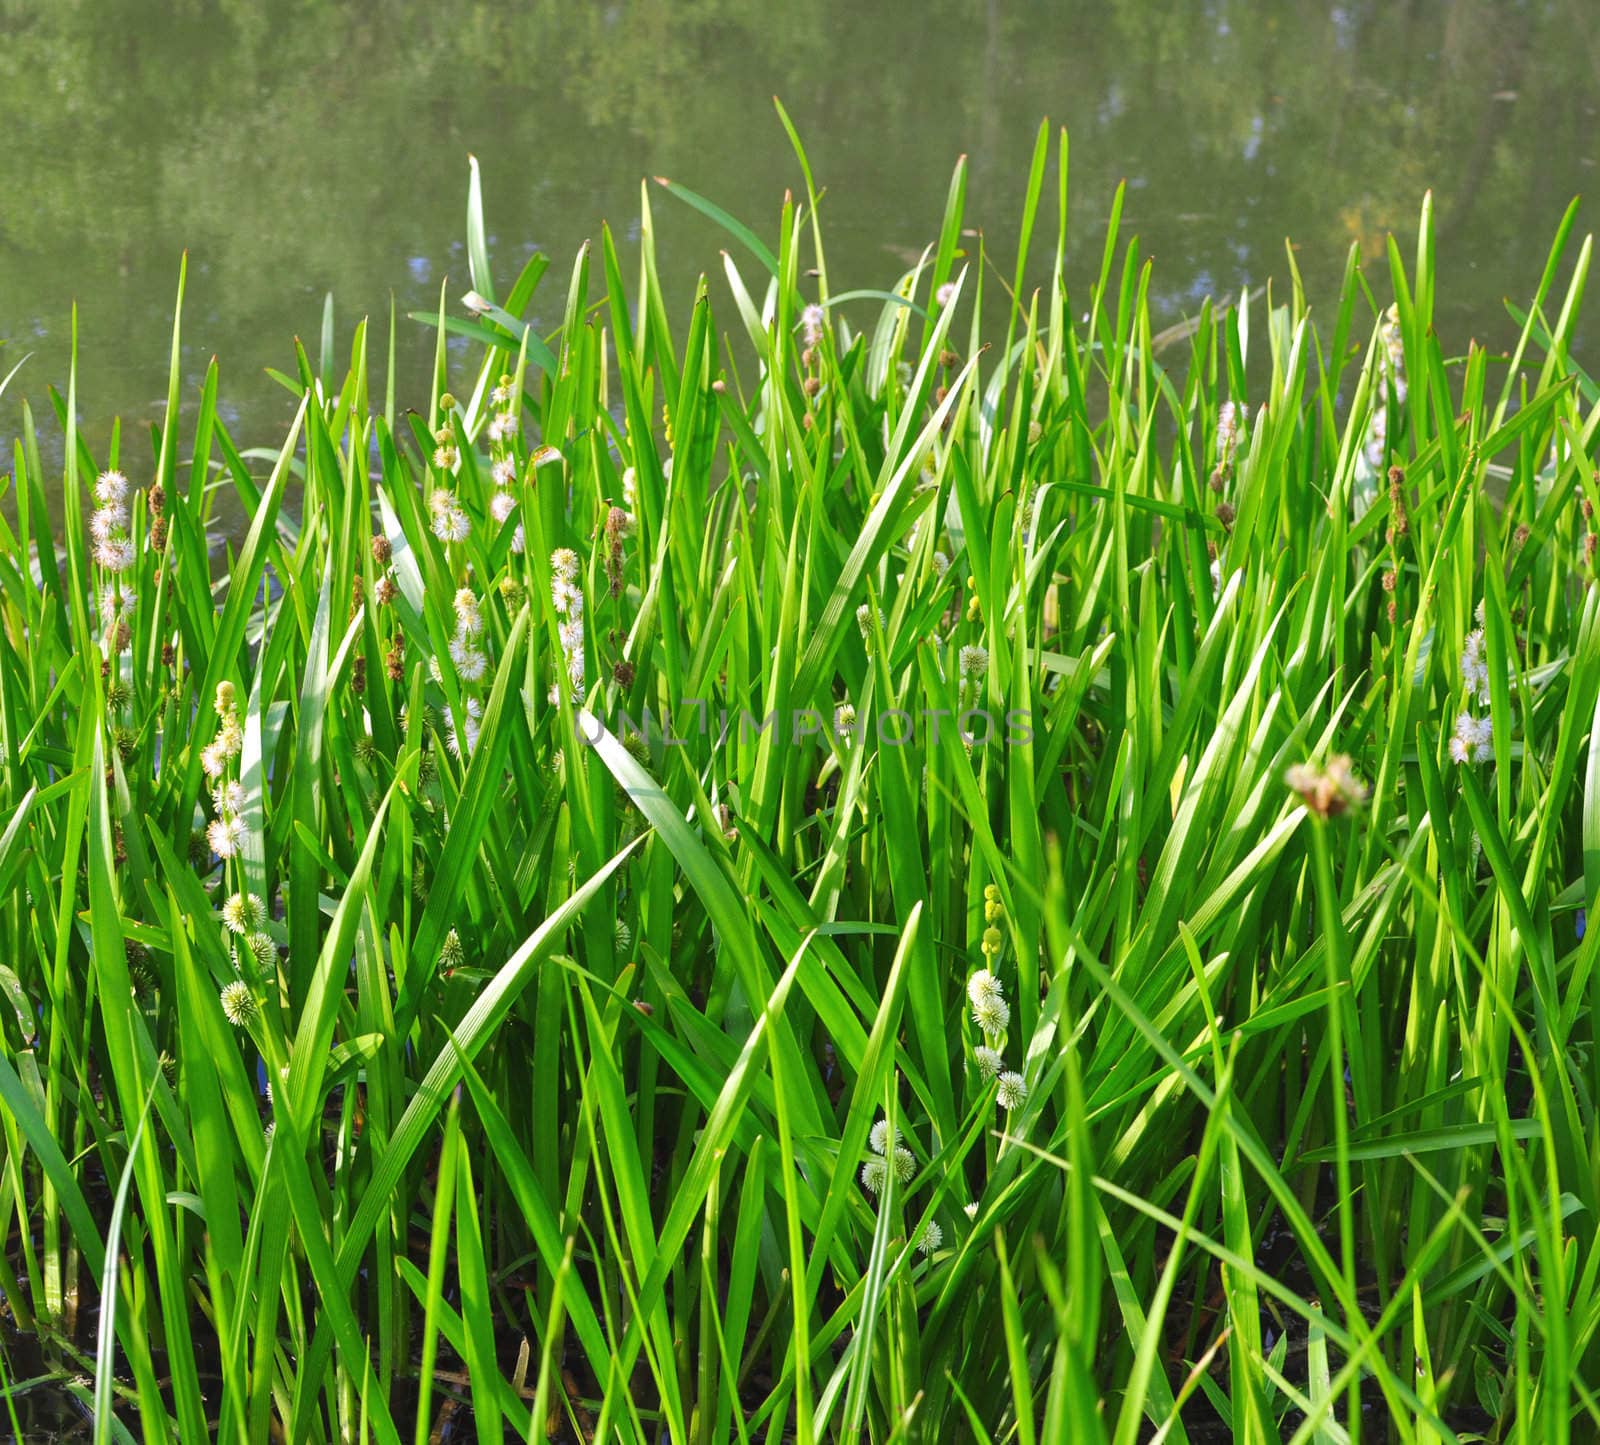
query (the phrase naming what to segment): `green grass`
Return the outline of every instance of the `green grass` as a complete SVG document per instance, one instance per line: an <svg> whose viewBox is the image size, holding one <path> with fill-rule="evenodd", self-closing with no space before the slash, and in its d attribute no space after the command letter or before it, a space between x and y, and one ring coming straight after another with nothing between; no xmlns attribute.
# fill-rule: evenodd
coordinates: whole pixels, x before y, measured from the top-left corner
<svg viewBox="0 0 1600 1445"><path fill-rule="evenodd" d="M609 230L560 278L539 255L515 279L493 275L475 167L466 222L471 277L440 296L433 395L394 396L395 321L297 355L281 378L300 408L279 448L240 451L219 414L216 364L180 413L180 296L166 427L86 445L75 378L50 404L66 435L64 476L47 473L26 405L0 535L0 1355L14 1430L48 1397L93 1411L98 1439L491 1440L1001 1442L1586 1440L1599 1430L1598 936L1579 929L1600 885L1600 604L1593 583L1600 392L1567 352L1591 257L1565 218L1509 359L1435 335L1432 213L1424 202L1417 251L1310 308L1286 252L1286 286L1154 332L1147 265L1114 211L1094 286L1065 292L1067 146L1041 127L1012 258L967 245L959 166L936 244L889 288L832 292L810 167L767 241L677 184L645 185L638 276L625 276ZM730 253L684 314L667 305L653 257L668 193L726 226ZM99 476L127 474L129 569L110 573L90 538Z"/></svg>

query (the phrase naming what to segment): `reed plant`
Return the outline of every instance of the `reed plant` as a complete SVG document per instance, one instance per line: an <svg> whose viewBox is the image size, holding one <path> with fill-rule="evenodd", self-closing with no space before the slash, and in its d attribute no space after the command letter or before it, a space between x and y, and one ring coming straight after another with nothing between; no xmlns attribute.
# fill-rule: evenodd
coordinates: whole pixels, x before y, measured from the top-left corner
<svg viewBox="0 0 1600 1445"><path fill-rule="evenodd" d="M40 419L23 403L0 542L0 1355L10 1428L25 1438L49 1394L106 1440L801 1442L1559 1441L1595 1438L1600 1288L1600 976L1584 913L1600 888L1600 605L1596 569L1600 390L1568 352L1592 254L1565 216L1508 358L1436 333L1433 214L1370 275L1352 250L1339 293L1312 309L1288 250L1281 283L1160 332L1119 191L1088 290L1067 291L1068 144L1041 126L1010 256L968 232L958 164L936 242L884 290L836 289L804 148L770 241L673 181L643 186L636 275L605 226L559 278L544 255L496 276L475 164L465 217L469 271L427 314L323 335L278 377L298 408L281 446L242 448L225 420L217 363L183 396L180 274L165 423L137 433L99 425L73 374ZM681 310L662 288L654 239L678 201L718 222L730 249ZM429 397L396 397L397 328L424 325L437 351ZM65 465L45 465L40 422L60 423Z"/></svg>

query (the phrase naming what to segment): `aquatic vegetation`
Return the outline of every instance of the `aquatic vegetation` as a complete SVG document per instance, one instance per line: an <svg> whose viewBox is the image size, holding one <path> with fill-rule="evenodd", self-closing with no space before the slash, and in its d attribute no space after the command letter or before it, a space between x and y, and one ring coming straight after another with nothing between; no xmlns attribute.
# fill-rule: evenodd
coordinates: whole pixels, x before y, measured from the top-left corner
<svg viewBox="0 0 1600 1445"><path fill-rule="evenodd" d="M670 181L646 190L636 284L603 227L552 301L547 257L496 277L474 171L466 223L471 303L443 298L431 395L396 400L366 324L283 374L298 414L274 451L240 450L226 425L214 363L193 408L180 407L181 286L165 427L88 446L76 371L52 405L67 440L58 478L26 408L0 542L0 1261L6 1381L48 1382L150 1439L421 1439L466 1409L479 1439L1093 1440L1583 1438L1594 1431L1600 1196L1592 1160L1600 1068L1587 911L1600 884L1600 602L1593 584L1599 390L1569 352L1591 253L1562 227L1508 363L1436 337L1431 208L1409 269L1397 248L1313 313L1292 268L1283 292L1203 309L1179 337L1152 325L1148 267L1114 211L1094 285L1068 296L1065 215L1041 260L1051 134L1041 129L1005 285L964 225L965 168L957 167L937 242L882 290L832 290L809 165L769 241ZM681 315L667 306L653 257L663 195L725 228L731 251ZM225 537L224 493L249 521Z"/></svg>

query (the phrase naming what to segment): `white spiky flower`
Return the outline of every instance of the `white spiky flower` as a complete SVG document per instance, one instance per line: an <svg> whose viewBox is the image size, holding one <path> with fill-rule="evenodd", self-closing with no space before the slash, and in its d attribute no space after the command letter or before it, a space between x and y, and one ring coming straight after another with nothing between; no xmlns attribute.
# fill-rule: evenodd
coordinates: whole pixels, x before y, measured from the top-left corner
<svg viewBox="0 0 1600 1445"><path fill-rule="evenodd" d="M1490 676L1485 650L1485 636L1483 628L1479 627L1468 634L1463 647L1461 662L1462 675L1470 693L1480 702L1487 703L1490 697Z"/></svg>
<svg viewBox="0 0 1600 1445"><path fill-rule="evenodd" d="M625 507L630 511L636 510L637 492L637 475L634 467L628 466L622 473L621 484Z"/></svg>
<svg viewBox="0 0 1600 1445"><path fill-rule="evenodd" d="M242 812L245 805L246 795L242 784L236 780L227 780L217 785L213 790L212 794L215 810L222 815L236 815Z"/></svg>
<svg viewBox="0 0 1600 1445"><path fill-rule="evenodd" d="M478 599L470 588L462 587L455 593L453 604L459 630L464 633L476 633L481 630L482 624Z"/></svg>
<svg viewBox="0 0 1600 1445"><path fill-rule="evenodd" d="M507 406L515 396L515 380L508 375L502 375L499 382L493 389L491 393L491 403L497 406Z"/></svg>
<svg viewBox="0 0 1600 1445"><path fill-rule="evenodd" d="M967 994L970 1002L975 1008L982 1002L997 999L1003 1000L1003 989L997 976L988 969L984 968L975 971L967 981Z"/></svg>
<svg viewBox="0 0 1600 1445"><path fill-rule="evenodd" d="M858 730L857 712L853 704L846 702L836 708L834 723L835 735L844 740L847 745L852 741Z"/></svg>
<svg viewBox="0 0 1600 1445"><path fill-rule="evenodd" d="M863 639L870 641L872 634L872 624L873 610L869 603L863 603L856 609L856 619ZM885 625L884 613L879 609L876 614L879 628L882 629Z"/></svg>
<svg viewBox="0 0 1600 1445"><path fill-rule="evenodd" d="M243 822L237 817L215 818L207 827L207 839L212 851L220 858L225 859L237 856L241 850L244 836Z"/></svg>
<svg viewBox="0 0 1600 1445"><path fill-rule="evenodd" d="M975 1220L978 1213L979 1206L977 1201L970 1201L963 1206L963 1212L969 1220Z"/></svg>
<svg viewBox="0 0 1600 1445"><path fill-rule="evenodd" d="M270 935L263 931L257 931L249 934L244 940L246 949L256 972L261 976L268 977L275 973L278 963L278 955L276 945Z"/></svg>
<svg viewBox="0 0 1600 1445"><path fill-rule="evenodd" d="M888 1169L887 1161L883 1157L874 1156L867 1159L860 1168L860 1179L863 1187L876 1196L881 1193L887 1181Z"/></svg>
<svg viewBox="0 0 1600 1445"><path fill-rule="evenodd" d="M446 496L446 500L433 508L432 531L439 540L448 543L463 542L470 533L470 521L464 509L452 498L445 494L435 494Z"/></svg>
<svg viewBox="0 0 1600 1445"><path fill-rule="evenodd" d="M128 480L120 470L109 469L99 474L95 483L94 492L95 499L102 504L111 504L120 503L125 500L128 489Z"/></svg>
<svg viewBox="0 0 1600 1445"><path fill-rule="evenodd" d="M936 291L935 298L938 305L942 308L948 306L954 298L956 293L956 283L952 281L946 281Z"/></svg>
<svg viewBox="0 0 1600 1445"><path fill-rule="evenodd" d="M92 553L94 561L106 570L115 573L120 573L132 567L134 560L134 549L131 540L125 538L111 537L96 544Z"/></svg>
<svg viewBox="0 0 1600 1445"><path fill-rule="evenodd" d="M99 593L99 607L102 618L107 619L131 613L136 601L136 593L129 587L120 584L103 586Z"/></svg>
<svg viewBox="0 0 1600 1445"><path fill-rule="evenodd" d="M453 713L447 718L447 745L453 756L459 759L470 756L478 741L481 725L481 705L475 697L467 697L464 707L465 717L459 730Z"/></svg>
<svg viewBox="0 0 1600 1445"><path fill-rule="evenodd" d="M95 509L91 516L90 531L92 540L97 544L109 540L115 532L127 523L127 508L119 504L112 504Z"/></svg>
<svg viewBox="0 0 1600 1445"><path fill-rule="evenodd" d="M575 582L579 572L580 563L576 552L569 548L559 548L551 553L550 565L553 576L559 577L568 582Z"/></svg>
<svg viewBox="0 0 1600 1445"><path fill-rule="evenodd" d="M507 456L496 460L491 467L491 476L495 485L500 488L509 488L514 484L517 478L517 464L514 457Z"/></svg>
<svg viewBox="0 0 1600 1445"><path fill-rule="evenodd" d="M1026 1081L1021 1074L1011 1071L1001 1073L998 1079L997 1100L1000 1106L1009 1112L1019 1108L1026 1101L1027 1095Z"/></svg>
<svg viewBox="0 0 1600 1445"><path fill-rule="evenodd" d="M819 304L811 303L802 309L800 320L804 343L808 347L815 347L821 339L825 317L824 309Z"/></svg>
<svg viewBox="0 0 1600 1445"><path fill-rule="evenodd" d="M493 443L500 443L515 435L516 429L516 417L511 411L503 411L494 415L487 428L489 440Z"/></svg>
<svg viewBox="0 0 1600 1445"><path fill-rule="evenodd" d="M989 655L987 649L977 644L969 644L962 647L959 654L959 667L961 678L965 680L981 678L986 674L989 666Z"/></svg>
<svg viewBox="0 0 1600 1445"><path fill-rule="evenodd" d="M992 1036L1002 1034L1007 1030L1010 1020L1009 1006L1003 998L997 995L985 995L973 1004L972 1015L974 1023L987 1035Z"/></svg>
<svg viewBox="0 0 1600 1445"><path fill-rule="evenodd" d="M255 1018L259 1009L256 1000L248 985L244 981L236 979L224 986L220 992L220 1002L225 1017L232 1026L239 1028L247 1027Z"/></svg>
<svg viewBox="0 0 1600 1445"><path fill-rule="evenodd" d="M442 471L453 471L459 463L459 450L453 445L447 443L437 446L433 454L433 463L436 468Z"/></svg>
<svg viewBox="0 0 1600 1445"><path fill-rule="evenodd" d="M1493 733L1492 722L1490 716L1476 717L1464 711L1456 720L1455 729L1449 744L1450 757L1456 762L1462 765L1493 760Z"/></svg>
<svg viewBox="0 0 1600 1445"><path fill-rule="evenodd" d="M582 593L568 578L560 574L553 574L551 584L552 604L559 615L581 616L583 604Z"/></svg>
<svg viewBox="0 0 1600 1445"><path fill-rule="evenodd" d="M869 1146L875 1154L884 1155L889 1147L889 1125L887 1119L880 1119L873 1124L868 1137ZM898 1145L902 1137L901 1131L896 1127L893 1132L893 1144Z"/></svg>
<svg viewBox="0 0 1600 1445"><path fill-rule="evenodd" d="M491 498L489 510L492 518L498 523L504 523L516 507L516 499L509 491L499 491Z"/></svg>
<svg viewBox="0 0 1600 1445"><path fill-rule="evenodd" d="M948 570L950 563L948 556L942 550L937 550L933 553L932 560L933 570L937 576L942 578Z"/></svg>
<svg viewBox="0 0 1600 1445"><path fill-rule="evenodd" d="M253 894L235 893L225 902L222 912L223 921L229 931L241 935L263 931L268 920L268 909L263 899Z"/></svg>
<svg viewBox="0 0 1600 1445"><path fill-rule="evenodd" d="M897 1144L889 1158L897 1178L902 1183L906 1182L915 1174L916 1164L915 1156L910 1149Z"/></svg>
<svg viewBox="0 0 1600 1445"><path fill-rule="evenodd" d="M525 535L523 525L519 523L513 531L511 543L511 551L518 556L525 552Z"/></svg>
<svg viewBox="0 0 1600 1445"><path fill-rule="evenodd" d="M475 683L482 680L487 670L487 659L484 653L478 650L468 638L459 632L449 643L450 655L458 676L464 682Z"/></svg>
<svg viewBox="0 0 1600 1445"><path fill-rule="evenodd" d="M930 1219L925 1226L917 1243L918 1250L925 1256L931 1257L943 1244L943 1232L941 1226L934 1220Z"/></svg>
<svg viewBox="0 0 1600 1445"><path fill-rule="evenodd" d="M974 1060L982 1076L987 1080L996 1079L1003 1069L1003 1057L998 1051L986 1045L980 1045L974 1048Z"/></svg>

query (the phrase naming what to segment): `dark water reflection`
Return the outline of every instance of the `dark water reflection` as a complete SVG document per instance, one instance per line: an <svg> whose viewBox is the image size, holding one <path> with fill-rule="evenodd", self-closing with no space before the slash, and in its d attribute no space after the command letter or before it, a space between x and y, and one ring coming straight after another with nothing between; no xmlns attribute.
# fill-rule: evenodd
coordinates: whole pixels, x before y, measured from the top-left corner
<svg viewBox="0 0 1600 1445"><path fill-rule="evenodd" d="M1391 227L1409 250L1421 191L1435 189L1440 249L1439 324L1448 350L1508 332L1500 297L1531 294L1562 208L1589 183L1599 156L1600 34L1591 0L1077 0L1062 3L772 4L756 0L652 0L594 5L369 2L356 8L313 0L61 0L0 6L0 126L6 163L0 201L0 367L35 352L0 404L0 434L13 435L23 394L41 410L46 381L64 381L70 301L81 307L81 407L92 435L115 413L144 424L161 413L178 254L191 254L183 362L190 395L212 354L221 356L226 414L242 445L268 440L290 409L263 367L291 367L294 334L316 345L323 293L334 292L342 350L357 316L435 304L441 278L463 291L466 153L481 158L496 271L503 286L534 246L555 258L544 307L554 315L574 248L605 217L630 248L638 230L640 177L668 173L771 234L784 188L799 176L769 97L780 93L806 139L824 200L834 286L886 285L936 232L954 156L970 155L969 218L1002 253L1011 247L1035 128L1045 114L1071 131L1071 240L1077 277L1095 263L1115 183L1129 179L1126 221L1154 257L1163 320L1193 311L1200 297L1286 276L1283 239L1292 234L1309 288L1328 295L1352 239L1376 262ZM705 220L657 196L661 270L686 295L724 240ZM404 320L402 390L421 381L429 343Z"/></svg>

